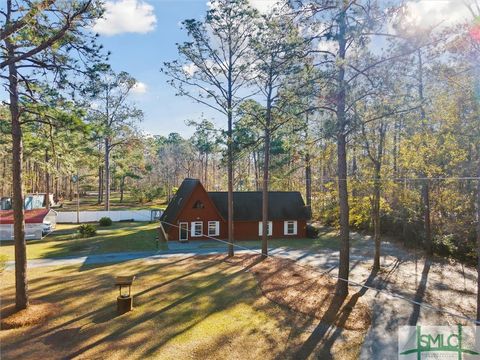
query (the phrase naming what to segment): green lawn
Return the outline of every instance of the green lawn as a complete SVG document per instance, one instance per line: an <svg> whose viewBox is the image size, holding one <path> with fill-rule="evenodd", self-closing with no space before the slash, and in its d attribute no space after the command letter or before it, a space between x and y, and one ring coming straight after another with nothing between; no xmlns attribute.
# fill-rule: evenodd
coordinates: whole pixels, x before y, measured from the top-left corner
<svg viewBox="0 0 480 360"><path fill-rule="evenodd" d="M243 268L223 261L224 256L208 257L168 258L149 264L139 260L96 267L76 266L57 268L37 268L28 270L29 288L32 300L56 304L57 308L46 323L28 328L0 331L3 359L62 359L66 358L93 359L268 359L292 359L300 347L306 342L319 320L275 304L264 297L252 273ZM135 274L137 278L133 285L134 310L122 316L115 316L117 290L113 287L114 277L119 274ZM357 357L364 333L354 334L354 340L347 343L341 339L350 332L343 330L342 336L333 338L333 345L328 345L328 356L337 359L353 359ZM2 307L12 306L14 299L15 283L13 271L4 271L1 278ZM312 358L322 358L322 344L312 351Z"/></svg>
<svg viewBox="0 0 480 360"><path fill-rule="evenodd" d="M56 230L46 237L40 240L33 240L27 241L27 257L30 259L86 255L96 253L122 252L133 251L151 251L156 250L156 240L158 223L134 222L118 222L109 227L98 227L97 235L93 237L84 239L78 238L77 231L77 225L69 224L58 224ZM14 260L14 249L13 242L0 242L0 259L5 257L9 260Z"/></svg>
<svg viewBox="0 0 480 360"><path fill-rule="evenodd" d="M111 210L128 210L151 209L165 209L167 205L165 198L155 199L153 202L139 203L132 198L128 192L125 192L124 196L124 200L120 203L120 194L117 192L112 192L110 204ZM97 204L97 195L88 195L80 198L80 211L93 211L104 210L104 204ZM69 201L65 198L62 208L54 209L57 211L77 211L77 200Z"/></svg>

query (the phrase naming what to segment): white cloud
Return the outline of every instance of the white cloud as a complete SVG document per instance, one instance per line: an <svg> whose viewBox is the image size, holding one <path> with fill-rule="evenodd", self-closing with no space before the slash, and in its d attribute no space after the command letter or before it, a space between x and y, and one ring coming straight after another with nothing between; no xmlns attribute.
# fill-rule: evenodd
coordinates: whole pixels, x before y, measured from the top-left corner
<svg viewBox="0 0 480 360"><path fill-rule="evenodd" d="M249 0L250 5L255 8L261 13L267 13L272 10L275 5L280 1L278 0Z"/></svg>
<svg viewBox="0 0 480 360"><path fill-rule="evenodd" d="M185 73L190 77L194 75L194 74L197 70L198 69L196 65L192 63L186 65L185 66L184 64L182 68Z"/></svg>
<svg viewBox="0 0 480 360"><path fill-rule="evenodd" d="M147 85L145 83L137 81L133 87L132 88L132 92L135 94L142 94L146 93L147 89Z"/></svg>
<svg viewBox="0 0 480 360"><path fill-rule="evenodd" d="M467 8L460 0L439 0L435 1L427 0L421 0L419 1L408 1L405 5L405 12L401 27L407 31L416 32L414 31L433 28L437 29L466 22L467 21L471 21L472 17Z"/></svg>
<svg viewBox="0 0 480 360"><path fill-rule="evenodd" d="M107 1L105 4L105 13L102 19L99 19L94 26L93 29L100 34L110 36L125 33L146 33L152 31L155 27L157 20L154 11L154 7L146 2L141 0L119 0L117 1Z"/></svg>
<svg viewBox="0 0 480 360"><path fill-rule="evenodd" d="M280 0L249 0L250 6L251 6L256 9L261 13L267 14ZM213 9L216 4L215 2L209 1L206 4L209 9Z"/></svg>
<svg viewBox="0 0 480 360"><path fill-rule="evenodd" d="M317 49L320 51L326 51L336 54L338 50L338 43L335 41L325 40L319 41Z"/></svg>

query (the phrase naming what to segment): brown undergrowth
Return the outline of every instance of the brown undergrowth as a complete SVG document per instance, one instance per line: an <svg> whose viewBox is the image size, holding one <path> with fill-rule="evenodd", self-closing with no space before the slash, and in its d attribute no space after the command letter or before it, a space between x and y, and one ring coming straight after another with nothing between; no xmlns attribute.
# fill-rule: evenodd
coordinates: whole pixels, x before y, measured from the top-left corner
<svg viewBox="0 0 480 360"><path fill-rule="evenodd" d="M357 288L349 287L349 294L345 297L335 295L336 279L330 276L322 274L307 267L297 265L293 260L273 258L262 259L259 255L241 255L227 261L232 264L244 267L254 275L264 296L271 301L300 313L315 317L325 323L331 324L349 330L367 330L371 323L371 312L367 303L361 297L364 293Z"/></svg>
<svg viewBox="0 0 480 360"><path fill-rule="evenodd" d="M27 309L17 311L14 304L1 309L1 316L0 327L2 330L13 329L35 325L43 323L53 314L58 310L56 305L49 303L44 303L36 301L33 301Z"/></svg>

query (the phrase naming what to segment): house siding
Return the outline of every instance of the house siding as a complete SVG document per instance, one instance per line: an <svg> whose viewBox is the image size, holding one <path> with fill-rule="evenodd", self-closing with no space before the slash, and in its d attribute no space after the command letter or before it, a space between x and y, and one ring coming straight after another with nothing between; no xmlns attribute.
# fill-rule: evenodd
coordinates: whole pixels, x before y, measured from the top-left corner
<svg viewBox="0 0 480 360"><path fill-rule="evenodd" d="M202 222L203 226L203 233L208 235L208 221L219 221L219 235L215 237L224 240L228 238L227 220L223 218L201 183L198 183L188 198L181 200L185 202L182 207L175 220L171 221L173 226L169 226L166 231L169 240L179 240L179 227L180 223L188 223L188 240L205 240L209 238L208 236L191 237L191 228L192 222ZM306 232L307 220L286 219L284 220L272 220L273 229L272 234L269 238L302 238L306 237ZM234 240L253 240L261 238L258 233L259 229L259 221L237 221L234 221ZM293 220L297 221L297 234L293 235L284 235L284 221ZM202 208L197 208L193 205L200 201L205 206Z"/></svg>
<svg viewBox="0 0 480 360"><path fill-rule="evenodd" d="M226 238L226 226L225 222L221 217L213 203L209 197L203 186L199 185L198 184L188 199L183 199L185 203L180 213L174 223L175 226L171 226L167 232L169 240L179 240L179 224L186 221L189 225L189 231L192 222L199 221L203 222L203 233L207 234L208 230L208 221L220 221L220 233L219 238ZM192 237L189 232L189 240L203 240L209 238L204 236L198 237ZM198 201L203 202L204 208L194 208L194 204Z"/></svg>
<svg viewBox="0 0 480 360"><path fill-rule="evenodd" d="M237 240L253 240L261 238L259 235L259 221L234 221L234 238ZM269 238L302 238L306 237L306 225L307 225L305 220L297 220L297 235L284 235L284 220L272 220L272 236L269 236Z"/></svg>
<svg viewBox="0 0 480 360"><path fill-rule="evenodd" d="M209 236L192 237L190 231L191 223L195 221L201 221L203 224L203 233L208 235L208 221L219 221L220 228L219 235L214 238L224 239L228 239L227 227L227 223L221 219L210 217L207 220L194 218L190 216L179 216L179 220L174 225L179 226L179 222L187 222L189 227L189 232L188 236L189 240L207 240ZM258 222L248 221L234 221L234 240L253 240L262 238L258 233ZM297 220L297 235L284 235L284 220L278 220L276 221L272 221L273 229L272 235L268 238L305 238L307 222L304 220ZM179 240L179 229L176 227L172 227L168 233L169 240Z"/></svg>

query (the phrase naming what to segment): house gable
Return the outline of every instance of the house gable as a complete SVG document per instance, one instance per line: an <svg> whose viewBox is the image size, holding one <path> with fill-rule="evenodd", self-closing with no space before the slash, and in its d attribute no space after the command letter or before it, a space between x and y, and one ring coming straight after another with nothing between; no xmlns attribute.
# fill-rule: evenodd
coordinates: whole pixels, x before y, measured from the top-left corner
<svg viewBox="0 0 480 360"><path fill-rule="evenodd" d="M177 225L177 221L214 220L225 221L201 183L198 179L185 179L182 183L176 194L169 204L159 221L164 221L163 225L166 231L175 231L170 224Z"/></svg>
<svg viewBox="0 0 480 360"><path fill-rule="evenodd" d="M201 183L199 182L193 191L190 196L185 202L183 207L177 216L175 221L184 220L194 221L195 220L218 220L225 221L225 219L220 213L212 200L209 195L206 191Z"/></svg>

